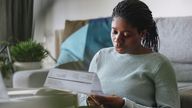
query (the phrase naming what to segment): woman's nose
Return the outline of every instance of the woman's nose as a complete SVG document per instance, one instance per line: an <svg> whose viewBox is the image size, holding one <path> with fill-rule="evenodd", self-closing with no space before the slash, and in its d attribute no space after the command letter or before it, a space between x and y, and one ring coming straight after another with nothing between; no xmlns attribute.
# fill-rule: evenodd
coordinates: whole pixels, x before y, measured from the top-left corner
<svg viewBox="0 0 192 108"><path fill-rule="evenodd" d="M116 37L115 41L118 42L122 42L123 41L123 37L121 33L118 33L116 36Z"/></svg>

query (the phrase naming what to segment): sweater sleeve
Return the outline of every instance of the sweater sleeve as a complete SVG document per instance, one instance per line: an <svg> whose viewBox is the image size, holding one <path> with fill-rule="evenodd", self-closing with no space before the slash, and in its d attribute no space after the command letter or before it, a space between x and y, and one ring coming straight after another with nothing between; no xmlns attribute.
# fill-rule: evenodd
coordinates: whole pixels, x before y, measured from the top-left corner
<svg viewBox="0 0 192 108"><path fill-rule="evenodd" d="M125 100L125 104L124 104L123 108L180 108L180 100L178 92L176 80L174 71L170 63L169 62L165 62L158 66L158 67L155 74L154 81L156 91L155 95L156 103L156 107L149 107L142 105L141 105L126 98L122 98Z"/></svg>
<svg viewBox="0 0 192 108"><path fill-rule="evenodd" d="M96 53L91 61L89 68L89 72L97 72L97 67L99 64L98 65L98 60L100 56L100 51Z"/></svg>
<svg viewBox="0 0 192 108"><path fill-rule="evenodd" d="M143 106L132 101L126 98L123 98L125 102L123 107L121 108L153 108L151 107Z"/></svg>
<svg viewBox="0 0 192 108"><path fill-rule="evenodd" d="M180 108L180 101L177 85L175 74L174 70L171 64L169 63L171 62L165 62L160 65L159 64L159 69L158 69L156 74L155 77L155 82L156 94L156 98L157 106L162 107L166 106L172 108Z"/></svg>

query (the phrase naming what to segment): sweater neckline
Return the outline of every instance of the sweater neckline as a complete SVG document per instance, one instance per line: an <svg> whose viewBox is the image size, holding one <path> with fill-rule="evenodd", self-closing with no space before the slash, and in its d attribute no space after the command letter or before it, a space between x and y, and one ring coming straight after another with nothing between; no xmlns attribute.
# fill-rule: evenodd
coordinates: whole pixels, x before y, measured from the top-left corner
<svg viewBox="0 0 192 108"><path fill-rule="evenodd" d="M157 53L158 52L153 52L142 54L131 54L127 53L121 54L117 52L114 50L117 55L120 56L124 56L137 57L150 56Z"/></svg>

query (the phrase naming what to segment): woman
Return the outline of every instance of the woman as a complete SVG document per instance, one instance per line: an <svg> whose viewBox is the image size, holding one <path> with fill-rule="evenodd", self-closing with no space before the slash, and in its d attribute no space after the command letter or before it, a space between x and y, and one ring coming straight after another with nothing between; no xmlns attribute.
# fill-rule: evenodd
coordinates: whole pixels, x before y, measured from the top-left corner
<svg viewBox="0 0 192 108"><path fill-rule="evenodd" d="M158 49L158 34L156 28L156 24L153 19L151 12L146 4L138 0L123 0L113 9L112 18L112 25L111 36L114 47L109 48L105 48L99 51L94 57L90 65L89 72L96 72L100 79L103 91L107 96L92 95L88 97L87 101L89 105L97 107L114 108L176 108L180 108L180 103L174 71L169 61L166 57L159 53L157 53Z"/></svg>

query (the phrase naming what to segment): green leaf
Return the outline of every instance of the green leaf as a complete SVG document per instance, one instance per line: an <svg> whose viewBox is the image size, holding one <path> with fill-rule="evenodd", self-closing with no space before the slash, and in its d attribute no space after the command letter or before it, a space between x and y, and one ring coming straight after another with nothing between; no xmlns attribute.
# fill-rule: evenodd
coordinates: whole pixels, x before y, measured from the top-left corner
<svg viewBox="0 0 192 108"><path fill-rule="evenodd" d="M48 56L48 52L41 44L36 42L37 41L27 40L29 41L24 41L16 44L16 45L11 47L11 54L13 58L15 61L26 62L35 62L40 61L46 57Z"/></svg>

